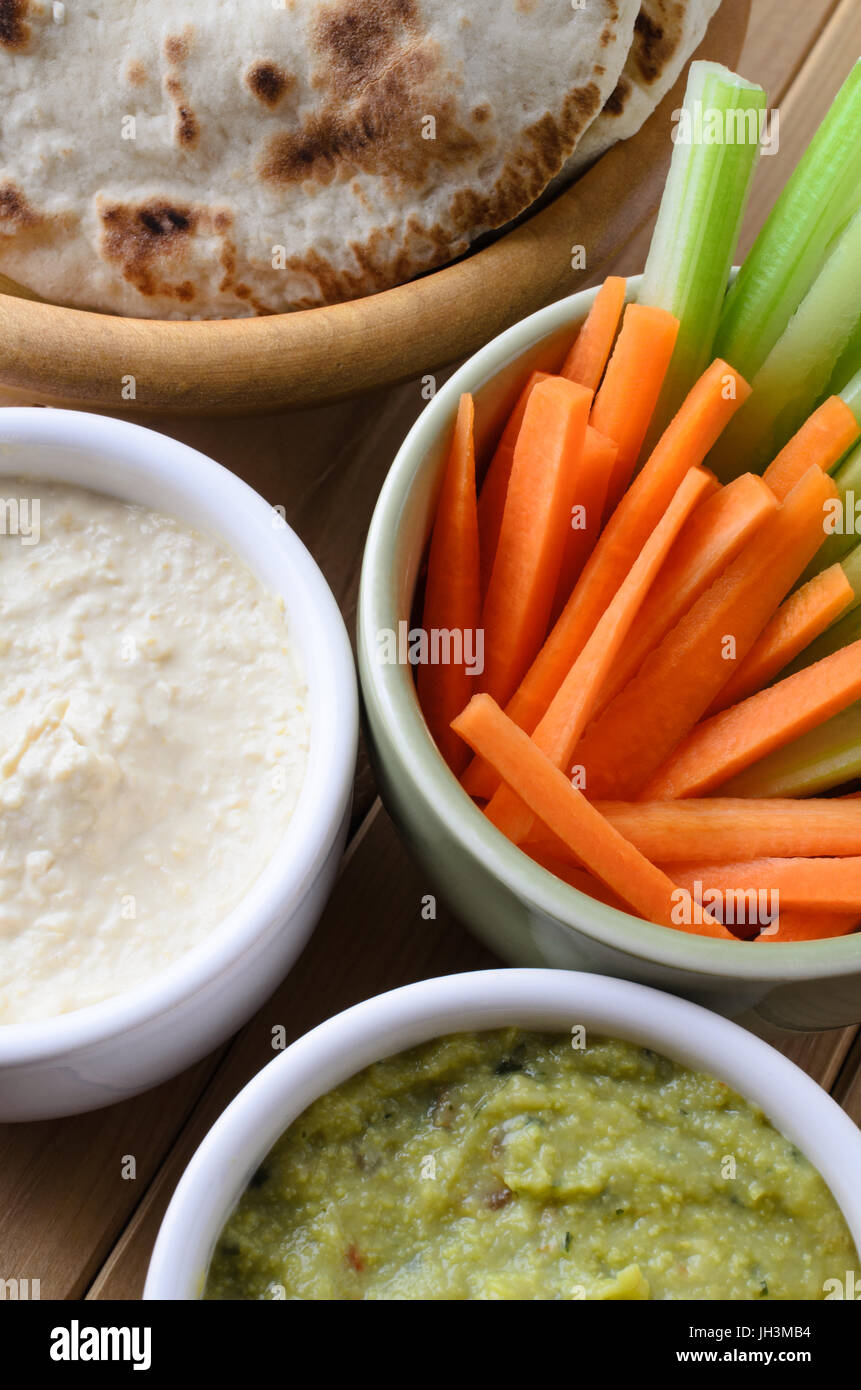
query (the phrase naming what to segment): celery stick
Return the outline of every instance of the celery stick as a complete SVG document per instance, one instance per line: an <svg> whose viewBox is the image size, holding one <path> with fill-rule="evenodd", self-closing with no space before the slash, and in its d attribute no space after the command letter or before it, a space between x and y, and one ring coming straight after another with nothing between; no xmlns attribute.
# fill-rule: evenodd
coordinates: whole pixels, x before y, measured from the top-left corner
<svg viewBox="0 0 861 1390"><path fill-rule="evenodd" d="M856 506L857 510L857 522L861 525L861 444L851 452L846 460L842 462L833 476L839 491L841 510L839 514L842 530L829 533L801 578L802 583L822 570L842 560L855 547L859 540L858 528L856 524Z"/></svg>
<svg viewBox="0 0 861 1390"><path fill-rule="evenodd" d="M856 641L861 640L861 609L856 602L830 627L803 650L778 676L782 679L827 657Z"/></svg>
<svg viewBox="0 0 861 1390"><path fill-rule="evenodd" d="M861 367L849 378L850 364L848 360L848 354L844 353L834 372L831 394L839 394L855 415L857 421L861 424ZM854 336L858 339L857 349L853 343L859 363L861 363L861 317L859 317L859 328ZM852 366L856 365L853 357Z"/></svg>
<svg viewBox="0 0 861 1390"><path fill-rule="evenodd" d="M859 60L843 86L768 217L726 299L715 346L716 355L724 357L750 381L755 376L778 341L818 273L828 246L858 208L861 194L861 64Z"/></svg>
<svg viewBox="0 0 861 1390"><path fill-rule="evenodd" d="M829 656L861 638L861 545L856 545L842 561L842 568L855 594L837 620L806 647L793 661L780 671L776 679L780 680Z"/></svg>
<svg viewBox="0 0 861 1390"><path fill-rule="evenodd" d="M769 755L720 787L717 793L721 796L765 797L810 796L831 789L861 776L861 700L789 745Z"/></svg>
<svg viewBox="0 0 861 1390"><path fill-rule="evenodd" d="M861 211L857 212L841 235L814 283L773 350L752 381L753 393L736 415L709 457L709 464L723 481L745 471L761 471L815 408L829 382L837 362L855 330L861 305Z"/></svg>
<svg viewBox="0 0 861 1390"><path fill-rule="evenodd" d="M833 476L842 496L848 489L854 489L857 494L861 494L861 445L856 445L846 460L840 464Z"/></svg>
<svg viewBox="0 0 861 1390"><path fill-rule="evenodd" d="M842 568L853 589L855 597L848 611L852 611L861 601L861 545L856 545L849 553L842 562Z"/></svg>
<svg viewBox="0 0 861 1390"><path fill-rule="evenodd" d="M761 121L767 103L764 90L715 63L692 63L680 120L674 133L675 147L639 295L639 302L666 309L681 321L678 340L648 438L647 452L713 356L713 346L743 216L759 152Z"/></svg>

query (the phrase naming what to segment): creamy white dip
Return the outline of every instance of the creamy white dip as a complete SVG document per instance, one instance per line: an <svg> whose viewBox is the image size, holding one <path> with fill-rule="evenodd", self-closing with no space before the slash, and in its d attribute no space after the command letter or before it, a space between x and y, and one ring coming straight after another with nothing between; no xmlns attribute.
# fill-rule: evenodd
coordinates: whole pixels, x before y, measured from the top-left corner
<svg viewBox="0 0 861 1390"><path fill-rule="evenodd" d="M5 482L4 494L39 499L37 538L0 532L0 1024L45 1018L100 1001L147 980L211 934L266 866L291 819L306 768L309 734L303 669L291 641L281 600L269 594L241 561L218 541L147 509L58 484Z"/></svg>

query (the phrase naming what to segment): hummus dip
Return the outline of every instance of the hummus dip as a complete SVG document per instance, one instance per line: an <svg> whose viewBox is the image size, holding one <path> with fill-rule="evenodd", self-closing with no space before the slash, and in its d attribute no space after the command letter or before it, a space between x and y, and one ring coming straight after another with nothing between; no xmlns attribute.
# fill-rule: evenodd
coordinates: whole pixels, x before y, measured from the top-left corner
<svg viewBox="0 0 861 1390"><path fill-rule="evenodd" d="M859 1268L851 1235L824 1181L807 1160L759 1111L719 1082L624 1041L546 1037L514 1030L447 1037L372 1066L309 1107L282 1136L259 1169L219 1237L204 1292L207 1299L314 1299L671 1300L823 1299L825 1280Z"/></svg>
<svg viewBox="0 0 861 1390"><path fill-rule="evenodd" d="M304 676L288 632L282 601L267 593L243 563L217 540L147 509L72 487L27 481L14 490L38 509L38 535L0 534L0 1024L42 1019L103 1000L144 982L210 935L266 866L287 828L301 788L309 745Z"/></svg>

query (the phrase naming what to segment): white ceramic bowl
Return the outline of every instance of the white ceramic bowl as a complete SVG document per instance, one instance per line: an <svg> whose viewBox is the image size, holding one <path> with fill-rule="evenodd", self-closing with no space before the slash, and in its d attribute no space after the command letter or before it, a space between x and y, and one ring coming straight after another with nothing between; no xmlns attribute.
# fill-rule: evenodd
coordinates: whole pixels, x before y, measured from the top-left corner
<svg viewBox="0 0 861 1390"><path fill-rule="evenodd" d="M503 969L450 976L406 986L362 1003L321 1024L266 1066L236 1097L205 1138L182 1177L165 1216L152 1256L144 1299L192 1300L199 1299L216 1239L249 1180L277 1138L309 1104L373 1062L448 1033L508 1026L567 1033L577 1023L593 1032L632 1041L719 1078L762 1108L773 1124L805 1153L824 1177L845 1216L857 1246L861 1247L861 1190L856 1179L861 1165L861 1132L820 1087L772 1047L727 1020L685 1000L636 984L593 974L541 969Z"/></svg>
<svg viewBox="0 0 861 1390"><path fill-rule="evenodd" d="M306 671L311 742L305 780L289 827L273 858L238 906L220 923L213 923L212 936L144 985L99 1004L43 1021L0 1026L0 1121L46 1118L106 1106L157 1084L210 1051L238 1028L272 991L304 945L330 893L346 835L356 754L358 719L356 681L349 640L333 595L305 547L259 495L226 469L179 442L134 424L84 413L36 408L0 409L0 490L4 477L27 477L78 484L162 511L218 536L246 562L266 587L284 597L289 623Z"/></svg>

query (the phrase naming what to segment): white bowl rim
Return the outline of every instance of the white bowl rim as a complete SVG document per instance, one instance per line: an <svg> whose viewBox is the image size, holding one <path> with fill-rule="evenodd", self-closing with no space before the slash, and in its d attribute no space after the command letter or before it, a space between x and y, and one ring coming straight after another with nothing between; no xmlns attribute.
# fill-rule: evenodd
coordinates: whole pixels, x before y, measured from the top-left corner
<svg viewBox="0 0 861 1390"><path fill-rule="evenodd" d="M146 1300L199 1298L216 1238L255 1169L284 1130L309 1104L370 1064L427 1040L460 1031L481 1031L511 1025L567 1034L575 1023L599 1033L633 1041L721 1079L760 1108L821 1173L845 1217L857 1247L861 1250L861 1195L856 1180L861 1157L861 1133L841 1108L814 1080L772 1046L731 1021L685 999L642 985L605 976L563 970L506 968L439 977L407 985L362 1002L333 1017L300 1038L254 1076L227 1107L199 1145L174 1192L157 1237L143 1295Z"/></svg>
<svg viewBox="0 0 861 1390"><path fill-rule="evenodd" d="M416 796L444 809L447 822L466 853L479 860L511 893L536 906L544 914L628 956L703 976L771 984L839 978L861 971L861 932L830 940L796 943L727 942L659 926L595 900L562 881L520 852L483 815L450 772L436 748L413 692L399 681L400 668L377 664L374 658L376 632L391 625L390 593L384 561L420 463L439 432L452 427L460 394L478 389L520 356L569 323L584 318L600 287L596 285L542 308L515 324L468 359L426 404L403 442L383 484L368 532L362 569L357 618L357 641L363 700L376 706L397 751L402 776L410 782ZM627 277L627 294L632 298L643 279L641 275ZM572 903L579 919L572 922Z"/></svg>
<svg viewBox="0 0 861 1390"><path fill-rule="evenodd" d="M287 524L272 527L273 508L244 481L208 456L171 437L132 421L73 410L26 406L0 409L0 478L21 476L20 467L3 472L2 445L32 442L62 448L86 458L95 449L117 461L117 496L125 497L122 472L164 481L166 487L188 499L191 509L203 495L211 509L215 496L222 516L238 513L257 523L257 543L265 545L268 529L279 565L288 574L296 599L313 611L322 639L311 652L300 652L309 688L308 704L311 747L303 785L289 825L272 858L237 906L213 929L212 934L158 974L133 989L86 1007L47 1019L0 1025L0 1068L22 1067L93 1047L115 1036L126 1035L186 1002L227 971L252 947L274 914L286 919L302 903L329 853L350 796L358 741L358 693L353 657L342 615L324 576L301 540ZM255 561L231 543L222 540L253 570ZM198 527L218 536L218 526L200 523ZM51 482L50 477L34 471L32 477Z"/></svg>

